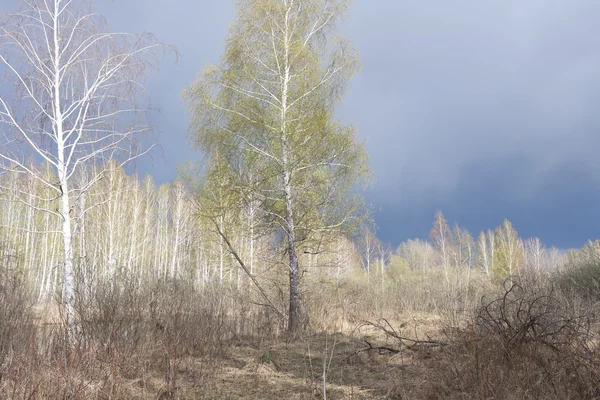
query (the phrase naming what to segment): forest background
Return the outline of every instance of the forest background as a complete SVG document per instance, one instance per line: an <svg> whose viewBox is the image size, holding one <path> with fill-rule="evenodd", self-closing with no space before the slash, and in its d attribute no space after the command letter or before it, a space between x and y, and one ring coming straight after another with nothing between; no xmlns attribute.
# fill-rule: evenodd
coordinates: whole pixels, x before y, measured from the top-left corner
<svg viewBox="0 0 600 400"><path fill-rule="evenodd" d="M360 353L397 354L404 350L425 351L439 347L457 350L474 343L473 359L466 357L447 377L458 391L515 391L478 359L482 349L511 352L508 381L528 372L531 382L511 382L523 391L552 390L557 399L595 391L596 353L599 241L568 251L545 247L540 238L521 238L509 220L476 234L447 221L440 210L435 214L428 239L410 239L393 248L381 242L360 191L372 178L365 146L356 129L339 121L336 115L351 77L360 67L357 49L336 30L350 8L347 1L240 1L220 63L208 67L182 94L190 116L189 143L203 153L203 164L183 166L180 178L157 186L150 175L141 179L134 167L152 148L151 100L144 89L146 71L179 52L148 34L107 33L104 19L91 11L92 2L22 1L22 12L4 16L1 59L12 86L3 87L0 112L3 131L0 219L2 322L0 353L2 357L1 391L11 398L73 397L217 396L227 390L216 383L208 365L227 366L222 352L244 337L262 344L267 340L299 342L315 332L326 334L317 374L308 348L310 368L304 389L327 398L329 375L339 339L367 347L346 349L349 358ZM353 387L375 394L441 393L433 381L422 387L411 381L384 389L337 378L335 396L346 396ZM416 314L433 316L436 322L423 338L415 318ZM401 334L408 314L415 322L414 335ZM258 364L276 364L271 349L262 352ZM365 327L380 340L395 343L378 345L362 331ZM412 366L427 376L426 365L416 361ZM335 333L342 335L331 345L327 338ZM185 380L203 382L198 388ZM472 366L474 375L463 373Z"/></svg>

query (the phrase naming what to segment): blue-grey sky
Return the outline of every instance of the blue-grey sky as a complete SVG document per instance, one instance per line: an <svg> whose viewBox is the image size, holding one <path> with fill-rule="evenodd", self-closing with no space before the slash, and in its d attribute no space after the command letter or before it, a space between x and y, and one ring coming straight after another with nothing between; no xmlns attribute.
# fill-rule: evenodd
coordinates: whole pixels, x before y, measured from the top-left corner
<svg viewBox="0 0 600 400"><path fill-rule="evenodd" d="M581 246L587 239L600 237L600 134L600 3L596 0L508 0L496 1L356 0L342 31L355 41L361 52L363 68L351 83L344 105L337 111L341 120L359 126L361 138L369 140L367 146L378 183L365 195L375 209L380 238L394 245L411 237L427 238L436 209L441 209L450 223L456 222L473 233L493 228L508 217L523 237L538 236L547 244L564 248ZM147 83L155 106L161 110L155 117L162 152L155 152L153 158L140 162L140 170L151 173L159 183L175 179L179 163L201 158L189 148L186 136L187 119L179 96L208 63L217 63L222 52L228 27L235 13L231 0L117 0L101 7L112 29L154 33L159 40L177 47L182 58L177 66L168 56ZM0 11L15 0L0 0Z"/></svg>

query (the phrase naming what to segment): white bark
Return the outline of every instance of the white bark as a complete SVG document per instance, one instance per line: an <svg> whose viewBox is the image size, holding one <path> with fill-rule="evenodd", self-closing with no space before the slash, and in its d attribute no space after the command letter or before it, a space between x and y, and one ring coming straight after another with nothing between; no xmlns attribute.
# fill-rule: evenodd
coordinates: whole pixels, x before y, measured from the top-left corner
<svg viewBox="0 0 600 400"><path fill-rule="evenodd" d="M328 138L342 140L337 127L321 118L324 112L329 117L340 98L347 78L351 76L357 65L353 47L344 40L334 43L329 41L329 34L347 7L347 1L319 1L308 4L292 0L267 2L240 1L241 9L230 42L235 51L227 52L223 68L209 69L196 90L190 91L190 98L201 107L194 124L199 130L200 146L218 168L221 157L230 157L250 163L250 170L258 172L258 184L241 185L249 190L239 194L247 199L249 191L260 204L266 221L262 229L283 232L290 288L288 331L293 334L299 333L302 323L299 249L309 236L340 231L355 215L354 210L343 213L335 221L318 226L308 215L335 203L343 185L356 177L345 163L360 164L356 144L340 144L337 149L333 140L325 147ZM224 156L220 149L234 146L240 153ZM215 225L223 226L214 212L218 207L207 207L207 213L215 215ZM223 240L229 249L231 233L229 229L220 233L227 235ZM304 194L315 190L323 190L313 199ZM317 143L323 144L322 152L306 150L317 147ZM313 178L312 172L324 176L322 181ZM228 100L224 102L217 92L226 93ZM224 175L215 167L216 177ZM229 186L237 191L239 186ZM244 176L244 183L251 181ZM227 169L236 169L227 164ZM205 141L209 137L216 140Z"/></svg>
<svg viewBox="0 0 600 400"><path fill-rule="evenodd" d="M542 272L543 263L545 262L546 258L546 249L538 237L526 239L524 243L524 247L526 266L527 269L539 274Z"/></svg>
<svg viewBox="0 0 600 400"><path fill-rule="evenodd" d="M67 325L72 333L75 323L73 304L75 294L74 261L73 205L78 198L104 175L101 167L85 186L79 188L73 178L84 164L100 165L118 155L122 164L141 154L134 145L133 136L149 131L148 125L137 120L147 105L139 103L138 93L145 67L149 60L143 56L158 45L148 36L131 40L132 36L119 33L103 33L101 18L89 11L88 2L84 0L31 0L22 3L21 12L5 16L0 26L0 61L12 77L21 96L0 95L0 118L2 146L0 153L1 167L27 174L51 191L52 195L38 199L42 206L37 206L29 200L22 200L30 206L54 215L60 220L63 249L63 297ZM27 164L30 154L50 165L56 174L56 182ZM59 204L58 210L52 208L52 202L58 198ZM11 193L18 196L21 190Z"/></svg>
<svg viewBox="0 0 600 400"><path fill-rule="evenodd" d="M175 202L175 211L173 216L174 230L174 237L172 247L171 270L171 277L177 277L179 274L179 267L178 260L179 246L182 234L181 235L182 225L184 197L185 194L183 185L179 182L176 182L173 188L174 192L175 192L173 198Z"/></svg>

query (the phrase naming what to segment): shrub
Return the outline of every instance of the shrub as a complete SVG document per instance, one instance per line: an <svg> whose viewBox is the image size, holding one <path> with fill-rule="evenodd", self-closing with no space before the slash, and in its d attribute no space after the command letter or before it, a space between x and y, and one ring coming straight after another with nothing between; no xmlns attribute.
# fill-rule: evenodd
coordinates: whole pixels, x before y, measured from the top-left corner
<svg viewBox="0 0 600 400"><path fill-rule="evenodd" d="M545 286L522 286L517 278L505 281L504 293L491 300L483 300L472 325L456 335L454 344L449 346L436 365L439 375L435 377L430 372L429 398L575 399L593 398L597 390L597 378L600 374L598 360L600 355L595 344L596 335L592 327L594 314L585 310L577 316L565 306L557 292Z"/></svg>
<svg viewBox="0 0 600 400"><path fill-rule="evenodd" d="M557 286L562 290L568 294L582 297L584 300L593 302L600 300L600 264L594 263L584 263L586 264L577 265L572 267L555 278Z"/></svg>

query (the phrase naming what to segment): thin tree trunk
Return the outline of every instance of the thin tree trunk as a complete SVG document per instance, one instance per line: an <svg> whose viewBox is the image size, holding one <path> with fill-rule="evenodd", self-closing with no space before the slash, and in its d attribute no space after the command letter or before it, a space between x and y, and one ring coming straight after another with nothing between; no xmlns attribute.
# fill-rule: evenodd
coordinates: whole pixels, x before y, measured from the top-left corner
<svg viewBox="0 0 600 400"><path fill-rule="evenodd" d="M301 302L299 287L299 264L296 245L295 234L295 228L293 215L291 187L289 174L285 174L284 178L285 182L286 212L287 238L288 242L287 246L289 258L289 278L290 292L288 329L288 333L295 337L301 330L301 321L302 317Z"/></svg>
<svg viewBox="0 0 600 400"><path fill-rule="evenodd" d="M74 279L73 252L73 242L71 220L71 208L69 196L69 186L67 178L65 151L65 140L63 128L63 117L61 103L61 95L60 90L62 83L60 79L62 75L61 66L61 51L59 17L53 19L54 50L53 59L54 69L53 73L54 81L54 88L53 96L55 124L54 126L57 142L57 153L58 157L57 170L59 183L61 192L60 201L60 208L62 219L62 228L64 259L64 268L63 272L64 280L64 295L63 299L65 310L66 322L70 343L73 339L75 324L74 301L75 290ZM55 1L55 10L59 9L58 1Z"/></svg>

